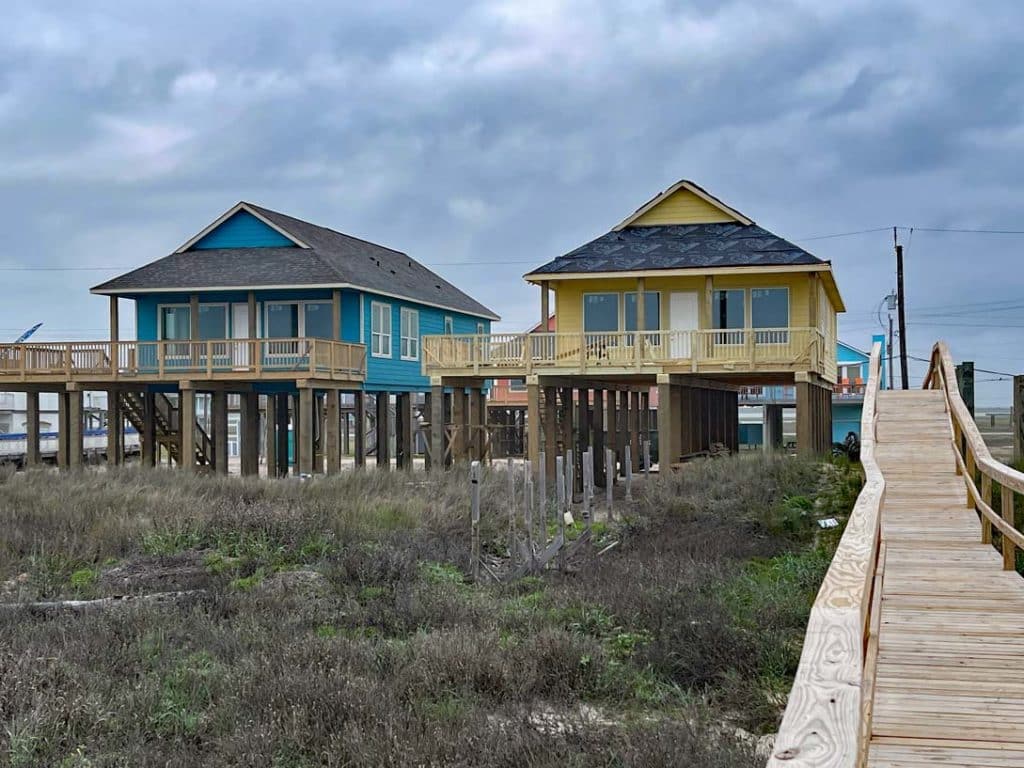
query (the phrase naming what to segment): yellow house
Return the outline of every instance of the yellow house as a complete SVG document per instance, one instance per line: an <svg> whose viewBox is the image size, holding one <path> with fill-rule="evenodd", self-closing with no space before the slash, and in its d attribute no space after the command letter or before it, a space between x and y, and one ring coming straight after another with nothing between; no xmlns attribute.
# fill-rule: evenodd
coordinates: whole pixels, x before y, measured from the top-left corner
<svg viewBox="0 0 1024 768"><path fill-rule="evenodd" d="M551 461L559 439L582 448L596 443L579 439L579 432L598 433L594 424L579 419L625 421L635 430L628 410L614 413L604 407L604 392L625 390L640 393L658 386L658 428L662 462L707 449L712 442L735 445L736 392L742 384L797 384L798 444L806 451L824 451L830 442L830 391L836 380L836 317L844 308L830 264L765 229L692 182L684 179L650 200L604 235L529 272L524 279L541 287L540 317L547 318L553 296L556 328L548 333L425 337L423 366L435 386L470 377L524 377L535 412L529 422L531 456L537 463L542 443ZM568 389L595 407L580 408L573 431L557 424L571 404L557 405L558 391ZM554 427L540 432L554 417Z"/></svg>

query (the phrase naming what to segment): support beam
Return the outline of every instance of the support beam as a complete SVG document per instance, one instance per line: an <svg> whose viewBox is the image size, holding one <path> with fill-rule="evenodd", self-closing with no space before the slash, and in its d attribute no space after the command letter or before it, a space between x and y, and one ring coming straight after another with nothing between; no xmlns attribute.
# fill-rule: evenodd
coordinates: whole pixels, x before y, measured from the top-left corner
<svg viewBox="0 0 1024 768"><path fill-rule="evenodd" d="M630 440L629 392L624 390L618 393L619 408L618 419L617 451L620 464L620 475L624 478L626 474L625 453L625 448Z"/></svg>
<svg viewBox="0 0 1024 768"><path fill-rule="evenodd" d="M315 399L315 390L309 387L303 387L298 390L297 416L296 421L298 427L295 450L297 455L299 474L311 475L314 469Z"/></svg>
<svg viewBox="0 0 1024 768"><path fill-rule="evenodd" d="M545 471L546 478L553 480L555 476L555 469L557 453L557 388L546 385L543 389L544 394L543 411L543 422L545 461L546 465Z"/></svg>
<svg viewBox="0 0 1024 768"><path fill-rule="evenodd" d="M631 447L631 461L633 473L637 474L640 469L641 452L639 435L640 433L639 425L640 415L640 392L635 390L629 393L630 404L629 421L629 443Z"/></svg>
<svg viewBox="0 0 1024 768"><path fill-rule="evenodd" d="M334 341L341 340L341 289L334 289L332 292L332 328Z"/></svg>
<svg viewBox="0 0 1024 768"><path fill-rule="evenodd" d="M378 392L376 396L376 440L377 466L386 470L390 470L390 443L389 410L390 392Z"/></svg>
<svg viewBox="0 0 1024 768"><path fill-rule="evenodd" d="M68 402L68 447L69 467L73 469L80 468L83 462L84 444L83 421L83 392L79 390L69 390L67 394Z"/></svg>
<svg viewBox="0 0 1024 768"><path fill-rule="evenodd" d="M275 395L269 394L265 397L264 418L265 435L264 440L264 449L265 461L267 469L266 473L268 478L277 477L277 445L276 428L277 424Z"/></svg>
<svg viewBox="0 0 1024 768"><path fill-rule="evenodd" d="M314 392L313 401L313 451L312 474L320 474L324 473L325 455L325 404L321 393Z"/></svg>
<svg viewBox="0 0 1024 768"><path fill-rule="evenodd" d="M289 458L289 393L279 393L275 396L276 400L276 448L277 464L275 470L275 475L282 478L288 476L290 463Z"/></svg>
<svg viewBox="0 0 1024 768"><path fill-rule="evenodd" d="M242 476L255 476L259 474L260 428L259 394L253 391L241 393L241 408L239 429L240 439L240 468Z"/></svg>
<svg viewBox="0 0 1024 768"><path fill-rule="evenodd" d="M156 414L155 393L146 391L143 395L143 430L140 436L142 457L142 463L144 467L156 467L158 448L156 441Z"/></svg>
<svg viewBox="0 0 1024 768"><path fill-rule="evenodd" d="M583 463L584 454L591 446L590 433L590 401L588 388L577 389L576 409L577 413L577 423L576 446L574 457L574 463L577 471L574 472L574 478L575 490L583 494L584 488Z"/></svg>
<svg viewBox="0 0 1024 768"><path fill-rule="evenodd" d="M124 421L120 394L118 390L112 389L107 392L107 416L106 420L107 438L106 454L108 465L121 466L124 461L124 434L123 425Z"/></svg>
<svg viewBox="0 0 1024 768"><path fill-rule="evenodd" d="M468 434L469 456L470 460L483 461L483 451L484 437L483 428L485 421L485 415L482 419L482 392L479 387L475 386L469 389L468 409L469 413L469 430Z"/></svg>
<svg viewBox="0 0 1024 768"><path fill-rule="evenodd" d="M559 412L560 430L560 438L561 442L560 453L564 456L568 450L573 449L573 391L571 387L562 387L560 390L560 408Z"/></svg>
<svg viewBox="0 0 1024 768"><path fill-rule="evenodd" d="M396 394L396 418L395 423L396 445L396 468L410 472L413 468L413 435L412 424L413 420L412 405L412 393L404 392Z"/></svg>
<svg viewBox="0 0 1024 768"><path fill-rule="evenodd" d="M796 381L796 392L797 447L800 454L809 456L820 455L828 451L831 443L831 391L810 381Z"/></svg>
<svg viewBox="0 0 1024 768"><path fill-rule="evenodd" d="M539 328L541 333L548 332L548 320L550 316L549 302L550 298L549 296L550 286L549 281L541 281L540 285L541 295L541 315Z"/></svg>
<svg viewBox="0 0 1024 768"><path fill-rule="evenodd" d="M358 468L366 467L366 416L365 412L366 398L365 393L357 390L354 394L353 420L354 440L354 465Z"/></svg>
<svg viewBox="0 0 1024 768"><path fill-rule="evenodd" d="M429 406L430 432L430 444L429 449L431 456L430 470L442 471L445 469L445 439L446 427L444 413L444 405L445 395L443 386L435 385L431 387Z"/></svg>
<svg viewBox="0 0 1024 768"><path fill-rule="evenodd" d="M247 334L249 339L258 339L258 324L257 307L255 291L250 290L247 294ZM260 351L256 350L255 354L259 355Z"/></svg>
<svg viewBox="0 0 1024 768"><path fill-rule="evenodd" d="M26 393L26 431L27 435L26 458L27 467L36 467L41 466L39 392L32 391Z"/></svg>
<svg viewBox="0 0 1024 768"><path fill-rule="evenodd" d="M180 388L179 393L179 455L181 468L188 472L194 472L196 468L197 425L196 420L196 391L189 388Z"/></svg>
<svg viewBox="0 0 1024 768"><path fill-rule="evenodd" d="M660 472L664 475L668 474L671 464L678 462L682 452L680 441L681 436L679 406L679 387L672 385L668 377L661 374L658 378L658 432L659 444L658 451Z"/></svg>
<svg viewBox="0 0 1024 768"><path fill-rule="evenodd" d="M592 428L592 442L594 459L594 485L604 487L606 482L604 424L604 389L595 389L593 393L592 418L591 424Z"/></svg>
<svg viewBox="0 0 1024 768"><path fill-rule="evenodd" d="M540 387L537 383L527 382L527 412L526 416L527 424L527 454L531 471L534 477L539 476L540 468L541 426L541 418Z"/></svg>
<svg viewBox="0 0 1024 768"><path fill-rule="evenodd" d="M452 440L452 456L455 464L466 459L468 454L468 426L467 397L463 387L458 386L453 389L452 396L452 419L453 423Z"/></svg>
<svg viewBox="0 0 1024 768"><path fill-rule="evenodd" d="M763 427L762 434L763 450L770 452L777 450L782 447L783 441L783 410L781 405L773 404L765 404L764 409Z"/></svg>
<svg viewBox="0 0 1024 768"><path fill-rule="evenodd" d="M341 467L341 433L339 391L334 389L328 389L325 394L325 436L326 474L331 475L340 473Z"/></svg>
<svg viewBox="0 0 1024 768"><path fill-rule="evenodd" d="M607 393L606 441L606 448L611 450L615 457L613 464L613 476L607 481L614 484L615 478L615 471L618 461L618 434L619 430L618 403L617 392L610 389Z"/></svg>
<svg viewBox="0 0 1024 768"><path fill-rule="evenodd" d="M228 421L227 392L223 390L216 390L211 393L211 421L213 449L213 463L215 473L219 475L228 475Z"/></svg>

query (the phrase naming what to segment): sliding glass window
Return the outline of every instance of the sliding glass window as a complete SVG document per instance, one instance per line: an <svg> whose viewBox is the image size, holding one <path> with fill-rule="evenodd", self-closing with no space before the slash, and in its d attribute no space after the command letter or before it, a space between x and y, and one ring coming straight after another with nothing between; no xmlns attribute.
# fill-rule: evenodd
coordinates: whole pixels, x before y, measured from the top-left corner
<svg viewBox="0 0 1024 768"><path fill-rule="evenodd" d="M205 304L199 306L199 340L211 340L226 339L228 335L227 330L227 304Z"/></svg>
<svg viewBox="0 0 1024 768"><path fill-rule="evenodd" d="M282 339L297 338L299 334L299 305L295 303L268 303L266 311L267 321L266 325L267 329L266 337L272 339Z"/></svg>
<svg viewBox="0 0 1024 768"><path fill-rule="evenodd" d="M724 332L716 335L715 342L721 344L740 344L744 343L743 329L745 325L745 291L741 289L720 289L713 292L712 312L713 328Z"/></svg>
<svg viewBox="0 0 1024 768"><path fill-rule="evenodd" d="M644 292L644 331L655 331L660 330L660 294L656 292ZM628 332L637 330L637 293L625 293L623 297L624 305L624 330ZM657 334L645 338L648 344L656 344L658 340ZM632 344L632 338L629 338L628 343Z"/></svg>
<svg viewBox="0 0 1024 768"><path fill-rule="evenodd" d="M333 327L333 307L331 302L305 302L303 306L304 327L302 333L303 337L312 338L333 339L335 335Z"/></svg>

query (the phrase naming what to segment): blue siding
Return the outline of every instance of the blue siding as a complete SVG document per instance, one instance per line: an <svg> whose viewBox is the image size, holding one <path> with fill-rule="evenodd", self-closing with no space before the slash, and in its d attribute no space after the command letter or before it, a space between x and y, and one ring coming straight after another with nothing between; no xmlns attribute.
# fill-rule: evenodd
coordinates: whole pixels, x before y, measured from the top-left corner
<svg viewBox="0 0 1024 768"><path fill-rule="evenodd" d="M412 361L400 359L400 311L403 306L419 310L419 336L444 333L444 316L453 317L453 334L476 334L477 323L482 321L485 333L490 331L490 321L475 317L387 297L365 293L363 303L364 335L363 342L367 348L367 376L365 388L371 390L378 388L394 391L421 391L429 386L429 377L422 375L422 341L419 360ZM392 322L391 358L377 357L372 356L371 333L371 306L374 301L390 305Z"/></svg>
<svg viewBox="0 0 1024 768"><path fill-rule="evenodd" d="M478 323L483 323L485 333L490 331L491 322L480 318L405 301L351 290L342 290L341 338L346 341L365 344L367 348L367 369L366 390L378 389L395 392L422 391L429 386L429 378L422 374L422 335L444 334L444 318L449 315L453 320L453 334L476 334ZM158 306L166 304L189 304L189 293L162 293L136 296L136 338L141 341L152 341L158 339ZM373 300L390 305L392 322L391 358L373 357L371 353L371 307ZM403 306L419 311L420 360L402 360L400 356L400 311ZM282 301L330 301L333 293L328 289L255 291L258 311L263 316L265 302ZM243 303L247 301L247 291L200 292L199 303ZM360 326L360 308L363 312Z"/></svg>
<svg viewBox="0 0 1024 768"><path fill-rule="evenodd" d="M190 250L225 248L269 247L298 247L293 242L248 212L240 210L192 246Z"/></svg>

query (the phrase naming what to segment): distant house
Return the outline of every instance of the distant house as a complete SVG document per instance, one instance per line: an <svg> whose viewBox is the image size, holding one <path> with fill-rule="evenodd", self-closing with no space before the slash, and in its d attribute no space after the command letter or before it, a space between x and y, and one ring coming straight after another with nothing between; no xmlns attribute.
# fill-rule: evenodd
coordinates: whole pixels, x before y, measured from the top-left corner
<svg viewBox="0 0 1024 768"><path fill-rule="evenodd" d="M378 432L388 429L391 396L396 396L398 462L411 463L411 394L428 390L431 381L424 375L422 337L427 334L484 334L497 317L492 311L402 252L246 202L239 202L166 256L93 287L92 293L110 297L111 341L4 345L0 357L0 389L25 390L30 398L48 385L61 396L61 411L69 410L70 441L62 454L70 464L80 460L82 393L87 390L110 392L110 424L119 424L127 417L143 435L143 461L153 464L159 444L184 468L209 463L219 472L227 472L228 439L227 394L241 395L240 443L243 475L258 471L260 397L266 405L268 464L277 458L276 472L287 473L288 433L292 433L300 472L322 471L325 451L328 471L338 468L337 433L340 392L376 394ZM122 298L134 302L136 339L119 338L119 302ZM210 435L196 421L196 392L212 398ZM357 430L357 462L361 461L363 429ZM388 440L382 438L379 460L387 460ZM362 419L363 397L356 398L356 406ZM38 432L38 423L29 423L28 432Z"/></svg>

